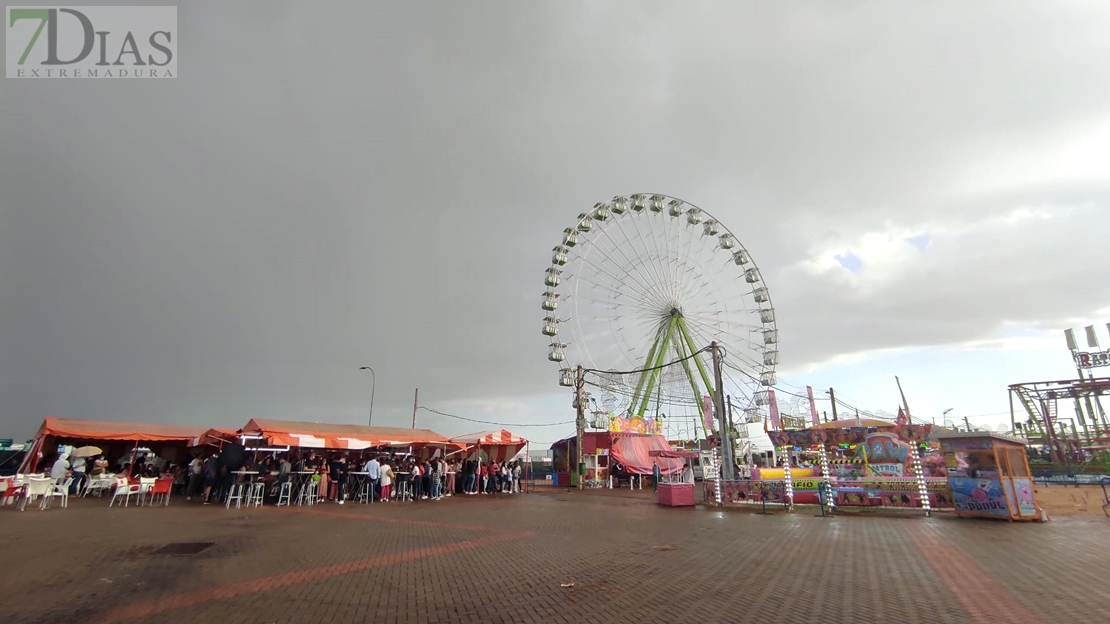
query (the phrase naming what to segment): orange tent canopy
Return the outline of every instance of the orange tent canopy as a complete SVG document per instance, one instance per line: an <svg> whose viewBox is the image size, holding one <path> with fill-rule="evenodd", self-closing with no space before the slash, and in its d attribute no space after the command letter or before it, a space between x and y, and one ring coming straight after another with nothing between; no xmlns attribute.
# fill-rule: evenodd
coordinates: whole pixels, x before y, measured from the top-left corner
<svg viewBox="0 0 1110 624"><path fill-rule="evenodd" d="M211 429L207 427L185 426L159 424L65 419L47 416L40 427L36 437L52 436L58 438L77 440L98 440L148 442L183 442L191 444Z"/></svg>
<svg viewBox="0 0 1110 624"><path fill-rule="evenodd" d="M204 445L221 446L225 444L238 442L237 432L234 430L218 428L210 428L197 438L195 438L188 446L199 446Z"/></svg>
<svg viewBox="0 0 1110 624"><path fill-rule="evenodd" d="M349 450L359 450L376 447L392 446L453 445L447 438L431 430L382 427L263 419L251 419L240 431L245 434L261 435L270 445Z"/></svg>

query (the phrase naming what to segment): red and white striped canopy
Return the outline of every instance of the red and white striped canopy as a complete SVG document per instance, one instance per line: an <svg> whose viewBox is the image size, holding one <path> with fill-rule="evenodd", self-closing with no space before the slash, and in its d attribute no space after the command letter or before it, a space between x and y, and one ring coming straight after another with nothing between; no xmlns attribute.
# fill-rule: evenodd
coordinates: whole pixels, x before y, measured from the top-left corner
<svg viewBox="0 0 1110 624"><path fill-rule="evenodd" d="M467 456L475 459L479 449L488 461L506 461L517 455L527 444L527 440L506 430L499 430L466 434L450 438L450 442L467 448Z"/></svg>

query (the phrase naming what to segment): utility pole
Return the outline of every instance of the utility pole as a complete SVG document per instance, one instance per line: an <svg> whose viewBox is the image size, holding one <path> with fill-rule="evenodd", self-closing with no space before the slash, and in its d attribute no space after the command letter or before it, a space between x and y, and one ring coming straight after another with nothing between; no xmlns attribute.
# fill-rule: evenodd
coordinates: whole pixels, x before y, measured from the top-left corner
<svg viewBox="0 0 1110 624"><path fill-rule="evenodd" d="M419 391L417 387L414 394L414 404L413 413L412 428L415 429L416 427L417 412L418 406L418 393Z"/></svg>
<svg viewBox="0 0 1110 624"><path fill-rule="evenodd" d="M734 450L727 422L727 416L725 410L720 350L719 344L715 341L711 344L715 382L715 408L717 415L720 443L723 451L722 458L724 465L722 472L723 480L735 480L735 469Z"/></svg>
<svg viewBox="0 0 1110 624"><path fill-rule="evenodd" d="M578 489L584 489L584 459L583 455L584 441L585 417L584 376L584 369L580 364L576 369L576 374L575 395L577 447L576 445L577 483Z"/></svg>
<svg viewBox="0 0 1110 624"><path fill-rule="evenodd" d="M965 422L966 431L971 433L971 429L968 418L966 415L964 418Z"/></svg>
<svg viewBox="0 0 1110 624"><path fill-rule="evenodd" d="M832 407L833 422L838 420L836 399L835 398L835 393L833 388L830 388L829 391Z"/></svg>

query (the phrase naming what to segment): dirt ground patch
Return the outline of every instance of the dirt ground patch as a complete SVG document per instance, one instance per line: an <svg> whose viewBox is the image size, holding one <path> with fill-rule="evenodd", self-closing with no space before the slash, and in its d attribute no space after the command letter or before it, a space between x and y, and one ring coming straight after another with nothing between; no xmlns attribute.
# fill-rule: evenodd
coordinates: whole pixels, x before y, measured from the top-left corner
<svg viewBox="0 0 1110 624"><path fill-rule="evenodd" d="M1105 517L1101 506L1106 502L1101 486L1083 485L1078 487L1057 485L1048 486L1038 485L1035 491L1038 504L1049 512L1050 516L1094 515Z"/></svg>

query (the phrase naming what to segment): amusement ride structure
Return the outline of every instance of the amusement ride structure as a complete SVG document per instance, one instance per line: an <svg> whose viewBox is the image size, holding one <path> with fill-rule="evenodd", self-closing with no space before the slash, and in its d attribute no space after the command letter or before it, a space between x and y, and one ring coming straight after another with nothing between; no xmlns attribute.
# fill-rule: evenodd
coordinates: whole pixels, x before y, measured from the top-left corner
<svg viewBox="0 0 1110 624"><path fill-rule="evenodd" d="M733 424L756 422L776 377L778 332L769 290L748 251L725 225L704 210L680 199L657 194L633 194L598 203L564 230L544 279L542 335L549 337L548 359L560 366L560 385L572 387L580 380L591 389L583 393L593 428L616 430L623 427L685 440L721 435L713 415L725 405L732 441L747 434Z"/></svg>
<svg viewBox="0 0 1110 624"><path fill-rule="evenodd" d="M1085 351L1080 348L1072 329L1065 330L1066 342L1077 369L1077 379L1020 383L1009 386L1011 405L1011 425L1015 434L1023 435L1030 446L1042 448L1050 462L1064 465L1091 463L1110 465L1110 423L1101 402L1103 396L1110 396L1110 377L1095 377L1095 369L1110 367L1110 351L1101 350L1095 328L1088 325L1085 329L1087 345L1093 351ZM1015 402L1024 408L1027 420L1019 420ZM1066 407L1074 407L1074 417L1066 416ZM1061 412L1061 401L1065 411Z"/></svg>

